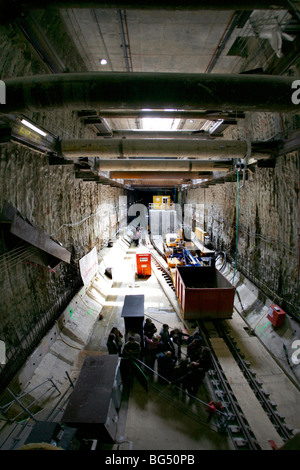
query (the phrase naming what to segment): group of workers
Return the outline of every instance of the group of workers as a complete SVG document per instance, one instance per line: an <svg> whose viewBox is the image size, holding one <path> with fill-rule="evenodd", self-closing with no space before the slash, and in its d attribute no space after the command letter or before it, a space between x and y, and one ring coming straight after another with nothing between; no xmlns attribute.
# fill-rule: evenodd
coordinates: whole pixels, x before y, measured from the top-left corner
<svg viewBox="0 0 300 470"><path fill-rule="evenodd" d="M117 354L125 358L135 358L142 362L143 360L147 367L145 368L149 375L155 373L155 365L157 362L157 373L160 381L174 385L179 389L186 391L191 396L196 396L199 388L202 383L206 373L211 366L210 351L204 344L199 331L195 331L192 335L185 333L179 328L175 328L171 330L167 324L163 324L159 332L150 318L146 318L143 326L144 342L141 337L135 330L129 330L125 336L123 345L123 335L117 328L113 327L108 337L107 346L109 354ZM183 353L182 345L186 346Z"/></svg>

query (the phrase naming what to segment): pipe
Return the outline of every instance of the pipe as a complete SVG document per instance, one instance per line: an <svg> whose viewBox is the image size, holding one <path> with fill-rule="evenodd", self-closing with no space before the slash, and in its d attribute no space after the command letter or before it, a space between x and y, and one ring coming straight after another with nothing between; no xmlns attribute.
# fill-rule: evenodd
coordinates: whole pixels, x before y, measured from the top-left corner
<svg viewBox="0 0 300 470"><path fill-rule="evenodd" d="M177 171L150 171L152 170L146 171L128 171L124 169L124 171L121 170L117 171L110 171L110 178L113 179L146 180L167 180L174 179L176 180L197 179L201 177L201 175L199 172Z"/></svg>
<svg viewBox="0 0 300 470"><path fill-rule="evenodd" d="M182 157L210 159L211 158L223 159L242 158L246 155L247 149L247 145L245 141L225 140L177 140L168 139L164 140L150 139L102 139L70 140L61 141L61 151L64 157L69 158L89 157L112 158L147 157L151 158L156 157Z"/></svg>
<svg viewBox="0 0 300 470"><path fill-rule="evenodd" d="M153 139L151 138L160 139L177 139L202 140L210 138L210 134L206 131L200 132L196 132L192 130L188 131L181 130L171 131L154 131L132 130L121 129L117 130L113 130L111 138L132 139ZM107 138L107 135L102 137Z"/></svg>
<svg viewBox="0 0 300 470"><path fill-rule="evenodd" d="M95 170L100 171L173 171L171 172L180 171L192 172L203 171L228 171L232 164L231 160L228 164L221 162L215 161L189 160L163 159L165 160L151 159L108 159L104 160L97 160L95 163Z"/></svg>
<svg viewBox="0 0 300 470"><path fill-rule="evenodd" d="M280 112L299 111L298 107L291 100L294 77L238 74L200 74L166 73L87 72L89 73L70 73L12 78L5 80L6 94L6 104L1 105L0 112L6 114L16 112L24 113L32 111L68 109L72 111L86 109L133 109L177 109L184 108L185 110L216 109L235 111L276 111Z"/></svg>
<svg viewBox="0 0 300 470"><path fill-rule="evenodd" d="M244 10L285 9L290 9L290 2L287 0L276 0L275 2L271 0L233 0L229 1L225 0L212 0L208 2L205 0L164 0L160 1L150 0L145 0L141 3L140 0L121 0L109 2L101 0L89 0L85 2L77 0L45 0L42 5L36 0L31 0L8 2L5 0L0 1L1 11L10 12L14 12L15 15L33 9L44 9L49 7L56 8L89 8L126 9L155 10L190 10L194 11L201 10Z"/></svg>

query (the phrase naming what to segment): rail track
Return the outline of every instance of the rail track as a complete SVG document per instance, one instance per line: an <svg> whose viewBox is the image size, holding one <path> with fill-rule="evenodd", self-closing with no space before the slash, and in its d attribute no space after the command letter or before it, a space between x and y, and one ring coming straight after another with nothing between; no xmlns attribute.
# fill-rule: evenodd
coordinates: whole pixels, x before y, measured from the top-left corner
<svg viewBox="0 0 300 470"><path fill-rule="evenodd" d="M154 263L156 267L162 274L166 282L171 289L175 292L175 288L174 286L172 277L169 269L168 266L167 266L163 264L166 258L165 257L164 253L160 250L159 249L153 240L154 239L150 239L150 242L152 246L156 251L158 255L158 256L154 255L154 254L151 250L151 258ZM143 238L143 244L146 245L148 244L146 242Z"/></svg>
<svg viewBox="0 0 300 470"><path fill-rule="evenodd" d="M155 264L158 270L161 271L164 278L166 282L173 291L175 292L175 289L171 275L168 269L165 267L163 265L155 255L151 254L151 258L152 260Z"/></svg>
<svg viewBox="0 0 300 470"><path fill-rule="evenodd" d="M292 431L286 424L283 417L278 412L275 403L270 400L269 394L263 389L262 384L251 370L250 365L241 353L233 338L225 327L223 320L213 320L209 322L209 327L207 327L207 322L198 320L196 322L205 345L210 348L211 356L211 367L206 375L206 382L212 401L221 401L225 413L219 416L217 426L221 432L227 432L230 437L235 448L241 450L260 450L260 447L234 394L219 362L210 340L211 336L222 338L230 350L233 359L238 365L266 414L283 441L289 440L293 435ZM151 243L158 255L151 254L156 267L163 272L163 276L167 283L175 290L169 269L165 267L160 258L161 256L165 261L165 256L157 247L155 243L151 239ZM190 327L195 326L195 320L188 325L189 321L185 321L186 325Z"/></svg>
<svg viewBox="0 0 300 470"><path fill-rule="evenodd" d="M223 322L214 321L215 330L224 340L241 370L259 402L280 436L285 440L291 439L292 435L291 430L286 424L283 417L278 413L276 403L269 399L269 394L263 389L261 381L257 378L255 373L251 370L249 362L245 360L244 356L240 351L234 339L226 327L224 327Z"/></svg>
<svg viewBox="0 0 300 470"><path fill-rule="evenodd" d="M249 364L243 357L234 341L223 325L222 320L209 322L214 328L206 328L206 321L197 321L198 328L206 346L208 346L211 352L212 367L209 371L208 377L208 386L212 394L216 399L221 401L226 411L228 417L226 427L234 445L237 449L254 450L259 450L260 448L252 431L237 401L220 364L210 341L210 337L221 337L225 342L230 350L233 358L237 363L244 375L258 400L278 433L285 442L292 437L292 432L284 422L284 418L280 416L276 408L276 404L270 400L269 395L263 388L262 384L251 370Z"/></svg>
<svg viewBox="0 0 300 470"><path fill-rule="evenodd" d="M198 328L205 344L211 350L211 363L212 367L209 369L206 382L212 397L212 401L221 401L223 407L226 414L226 420L220 424L220 429L228 432L234 446L238 450L260 450L260 446L257 442L255 437L233 393L226 377L219 363L217 356L214 351L209 340L209 334L203 323L204 322L198 322Z"/></svg>

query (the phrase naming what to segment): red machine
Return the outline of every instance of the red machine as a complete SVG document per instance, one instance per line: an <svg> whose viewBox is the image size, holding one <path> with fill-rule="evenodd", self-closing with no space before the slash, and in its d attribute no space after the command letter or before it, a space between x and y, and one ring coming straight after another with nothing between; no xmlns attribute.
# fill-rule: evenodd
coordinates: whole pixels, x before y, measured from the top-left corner
<svg viewBox="0 0 300 470"><path fill-rule="evenodd" d="M151 254L147 252L140 252L136 254L137 276L151 276Z"/></svg>
<svg viewBox="0 0 300 470"><path fill-rule="evenodd" d="M280 327L283 323L285 318L286 312L283 311L279 306L274 304L270 306L267 317L274 327Z"/></svg>

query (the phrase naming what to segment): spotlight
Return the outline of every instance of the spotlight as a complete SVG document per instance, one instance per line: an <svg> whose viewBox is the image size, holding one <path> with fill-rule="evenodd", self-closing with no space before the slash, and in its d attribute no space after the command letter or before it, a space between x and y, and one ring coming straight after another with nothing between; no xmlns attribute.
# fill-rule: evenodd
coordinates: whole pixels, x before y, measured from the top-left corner
<svg viewBox="0 0 300 470"><path fill-rule="evenodd" d="M38 133L43 136L45 136L48 134L46 133L31 123L25 119L23 119L22 118L21 123Z"/></svg>

